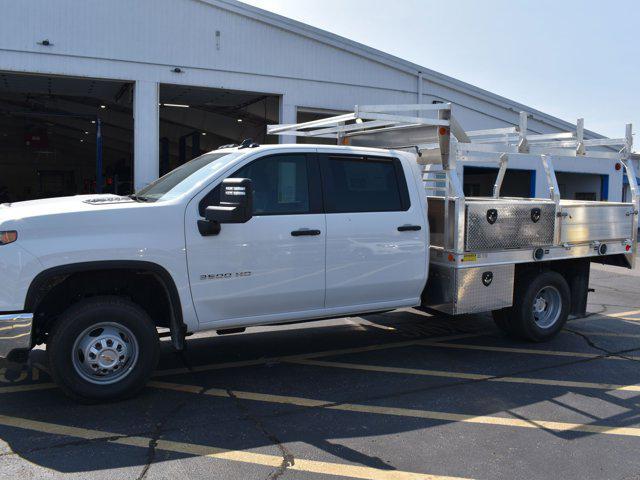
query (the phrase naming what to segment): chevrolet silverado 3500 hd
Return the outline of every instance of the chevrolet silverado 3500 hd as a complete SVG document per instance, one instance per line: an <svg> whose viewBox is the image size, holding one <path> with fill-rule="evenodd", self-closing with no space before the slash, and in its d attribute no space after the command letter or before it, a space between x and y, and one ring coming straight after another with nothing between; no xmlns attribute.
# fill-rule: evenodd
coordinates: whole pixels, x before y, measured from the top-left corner
<svg viewBox="0 0 640 480"><path fill-rule="evenodd" d="M160 356L158 327L169 328L174 347L182 350L187 334L207 330L227 331L252 326L362 314L420 305L452 315L491 310L497 325L508 334L540 342L561 330L569 314L585 314L590 261L632 266L636 250L638 201L635 171L630 160L631 128L623 139L584 140L581 120L573 133L528 135L524 114L518 127L465 133L452 116L450 104L359 107L353 113L302 124L269 126L270 134L337 139L338 145L256 145L249 141L207 153L187 163L130 196L87 195L0 205L0 357L21 360L36 344L46 344L52 378L67 394L82 401L105 401L132 395L146 384ZM626 171L633 197L630 203L561 200L553 168L553 156L594 157ZM517 157L543 163L549 191L545 198L506 198L499 194L509 161ZM499 170L491 198L464 197L458 176L462 163L498 164Z"/></svg>

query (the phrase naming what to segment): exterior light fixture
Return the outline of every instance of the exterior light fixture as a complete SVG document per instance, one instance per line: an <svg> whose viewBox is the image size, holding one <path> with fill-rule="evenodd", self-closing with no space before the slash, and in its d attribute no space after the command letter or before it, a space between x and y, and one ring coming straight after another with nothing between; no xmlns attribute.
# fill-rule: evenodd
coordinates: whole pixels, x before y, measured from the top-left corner
<svg viewBox="0 0 640 480"><path fill-rule="evenodd" d="M15 242L17 240L18 236L18 235L17 231L3 231L1 232L0 233L0 245L4 245Z"/></svg>
<svg viewBox="0 0 640 480"><path fill-rule="evenodd" d="M102 109L106 109L108 107L105 105L100 105L101 110Z"/></svg>
<svg viewBox="0 0 640 480"><path fill-rule="evenodd" d="M160 105L164 107L183 108L189 108L189 105L183 104L176 104L168 103L164 103Z"/></svg>
<svg viewBox="0 0 640 480"><path fill-rule="evenodd" d="M241 123L244 121L240 118L238 118L237 121L237 123Z"/></svg>

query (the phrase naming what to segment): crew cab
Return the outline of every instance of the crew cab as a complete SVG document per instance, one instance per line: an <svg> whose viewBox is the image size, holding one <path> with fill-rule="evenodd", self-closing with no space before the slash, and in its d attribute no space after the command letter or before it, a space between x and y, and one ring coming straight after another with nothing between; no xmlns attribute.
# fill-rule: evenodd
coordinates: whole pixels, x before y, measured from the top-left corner
<svg viewBox="0 0 640 480"><path fill-rule="evenodd" d="M324 146L273 146L221 149L192 160L132 196L90 195L22 202L0 207L2 289L0 298L0 356L12 357L36 344L46 343L53 378L68 394L81 399L109 399L132 393L143 386L156 364L159 352L157 326L170 328L175 347L181 348L187 333L373 312L418 305L428 274L428 236L426 204L416 165L407 153L371 149Z"/></svg>

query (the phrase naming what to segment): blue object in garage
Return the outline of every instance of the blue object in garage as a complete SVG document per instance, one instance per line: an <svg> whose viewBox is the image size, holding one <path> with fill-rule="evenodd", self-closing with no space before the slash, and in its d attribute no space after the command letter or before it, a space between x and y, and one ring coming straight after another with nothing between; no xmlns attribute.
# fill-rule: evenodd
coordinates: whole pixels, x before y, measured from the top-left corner
<svg viewBox="0 0 640 480"><path fill-rule="evenodd" d="M601 199L599 200L605 201L603 200L608 200L609 182L609 175L601 175Z"/></svg>
<svg viewBox="0 0 640 480"><path fill-rule="evenodd" d="M536 170L530 170L530 198L536 198Z"/></svg>
<svg viewBox="0 0 640 480"><path fill-rule="evenodd" d="M101 124L101 120L98 116L96 119L96 193L102 193L104 185L103 170L103 157Z"/></svg>

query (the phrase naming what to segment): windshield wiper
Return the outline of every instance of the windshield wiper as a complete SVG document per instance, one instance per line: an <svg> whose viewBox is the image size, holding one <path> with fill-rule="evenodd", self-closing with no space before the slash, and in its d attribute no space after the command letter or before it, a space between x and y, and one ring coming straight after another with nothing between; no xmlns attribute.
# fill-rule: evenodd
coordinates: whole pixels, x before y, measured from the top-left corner
<svg viewBox="0 0 640 480"><path fill-rule="evenodd" d="M128 197L135 201L143 202L147 202L150 200L146 197L141 196L134 194L132 194L128 196Z"/></svg>

